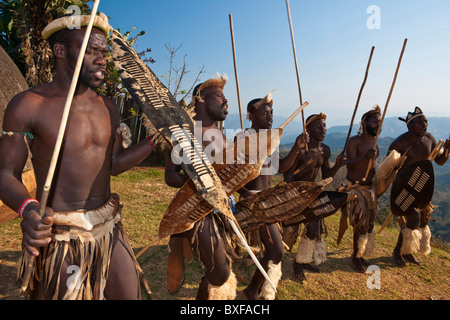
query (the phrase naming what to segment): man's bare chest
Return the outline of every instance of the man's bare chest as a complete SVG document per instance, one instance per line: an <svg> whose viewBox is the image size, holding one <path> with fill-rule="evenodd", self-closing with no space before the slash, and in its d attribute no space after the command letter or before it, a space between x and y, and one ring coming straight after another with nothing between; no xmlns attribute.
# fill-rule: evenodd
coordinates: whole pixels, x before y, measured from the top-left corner
<svg viewBox="0 0 450 320"><path fill-rule="evenodd" d="M94 147L106 147L109 143L113 133L110 115L107 108L103 105L85 105L83 106L73 105L69 113L63 139L63 149L78 151ZM48 110L43 110L36 121L35 133L38 139L45 145L54 145L58 135L62 119L62 112L60 108L48 108Z"/></svg>

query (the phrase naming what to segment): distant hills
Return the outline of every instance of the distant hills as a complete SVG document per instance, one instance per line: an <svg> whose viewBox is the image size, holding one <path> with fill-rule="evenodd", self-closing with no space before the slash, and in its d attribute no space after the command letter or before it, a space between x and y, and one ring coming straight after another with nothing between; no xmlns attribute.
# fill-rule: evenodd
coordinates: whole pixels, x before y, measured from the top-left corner
<svg viewBox="0 0 450 320"><path fill-rule="evenodd" d="M428 130L436 139L436 140L448 138L450 133L450 117L428 117L429 125ZM400 121L397 117L390 117L384 119L382 130L379 139L387 137L394 138L407 131L406 123ZM348 125L343 125L341 126L335 126L328 128L326 144L328 139L334 141L330 147L343 148L348 131ZM302 125L301 120L294 119L284 130L280 143L288 145L293 143L302 130ZM240 118L238 114L229 114L225 122L225 129L236 130L241 129ZM284 117L275 116L273 127L277 127L285 121ZM359 123L356 119L352 132L352 136L357 133L359 127ZM244 119L244 127L248 128L250 125L248 121ZM338 139L342 140L341 144L338 143Z"/></svg>
<svg viewBox="0 0 450 320"><path fill-rule="evenodd" d="M432 203L437 206L432 215L433 221L429 223L433 236L437 237L446 242L450 243L450 159L444 166L440 166L434 163L435 177L435 188ZM378 144L381 156L379 159L386 155L389 147L393 140L401 134L407 131L406 124L393 117L385 118ZM348 125L346 126L335 126L328 128L326 138L324 142L332 149L332 162L343 148L348 132ZM302 130L302 122L296 119L285 128L281 139L280 150L281 157L284 157L290 150L296 138ZM448 138L450 133L450 117L428 117L429 123L428 131L438 140ZM225 129L229 129L230 133L241 128L240 123L239 115L235 114L230 114L225 122ZM286 120L281 117L275 117L273 128L278 126ZM359 123L353 126L352 135L356 135L359 127ZM388 206L388 202L380 204L380 208ZM246 128L250 125L246 120L244 124Z"/></svg>

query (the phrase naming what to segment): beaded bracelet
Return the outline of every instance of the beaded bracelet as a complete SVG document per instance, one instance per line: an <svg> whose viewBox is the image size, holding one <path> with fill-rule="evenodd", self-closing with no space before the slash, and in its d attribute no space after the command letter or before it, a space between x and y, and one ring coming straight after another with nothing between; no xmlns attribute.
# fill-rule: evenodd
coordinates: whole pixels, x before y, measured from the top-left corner
<svg viewBox="0 0 450 320"><path fill-rule="evenodd" d="M25 200L21 205L18 211L18 214L20 218L23 218L23 211L24 213L26 206L27 208L27 205L33 202L39 203L40 202L35 199L30 198L30 199Z"/></svg>
<svg viewBox="0 0 450 320"><path fill-rule="evenodd" d="M153 148L157 148L157 147L151 139L150 136L147 136L146 138L152 145L153 146L155 147Z"/></svg>

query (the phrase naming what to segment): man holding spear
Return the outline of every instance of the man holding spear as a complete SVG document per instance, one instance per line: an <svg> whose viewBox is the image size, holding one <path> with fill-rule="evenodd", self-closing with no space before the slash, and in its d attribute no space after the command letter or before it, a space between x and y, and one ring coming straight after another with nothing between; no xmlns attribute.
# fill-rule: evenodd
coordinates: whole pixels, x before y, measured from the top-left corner
<svg viewBox="0 0 450 320"><path fill-rule="evenodd" d="M347 175L344 181L345 189L349 188L349 195L355 194L358 196L348 202L342 209L341 223L338 240L338 244L346 228L347 218L348 217L353 228L353 244L352 265L355 271L364 273L366 268L369 264L363 259L363 255L369 255L374 248L375 234L373 231L377 208L377 202L375 193L371 186L379 153L377 146L374 149L374 144L378 130L381 125L381 111L378 105L375 108L365 113L362 117L360 130L357 135L350 138L348 142L347 155ZM369 175L365 175L369 166Z"/></svg>
<svg viewBox="0 0 450 320"><path fill-rule="evenodd" d="M323 143L326 136L326 115L322 113L310 115L306 120L306 124L307 132L310 138L308 151L304 149L299 152L291 168L285 173L285 182L296 181L315 181L318 175L320 170L322 174L322 179L334 177L339 169L345 165L346 158L343 153L339 154L334 165L331 162L331 151L328 145ZM320 272L318 268L311 265L313 261L318 265L326 261L326 243L322 237L324 220L322 219L305 223L305 232L301 237L297 251L296 260L293 264L294 272L296 278L302 281L306 280L304 273L304 269L316 272ZM283 240L288 244L293 246L298 237L299 224L294 224L284 227Z"/></svg>
<svg viewBox="0 0 450 320"><path fill-rule="evenodd" d="M407 42L405 38L394 75L390 90L382 114L378 104L374 109L367 112L362 116L361 125L361 129L357 136L348 139L347 150L347 175L344 185L341 189L347 189L351 198L342 209L341 223L337 241L339 243L347 226L347 215L350 219L350 222L353 227L353 243L352 266L356 272L365 273L365 268L369 265L363 258L363 256L369 256L374 249L375 243L374 221L377 213L377 197L380 196L374 182L376 165L379 152L377 144L381 131L382 126L394 88ZM373 52L372 47L371 56Z"/></svg>
<svg viewBox="0 0 450 320"><path fill-rule="evenodd" d="M192 229L183 233L171 235L170 244L171 255L169 259L168 273L171 272L171 277L175 276L176 279L168 279L168 283L175 283L170 290L175 292L181 283L184 272L183 250L179 250L184 237L188 238L196 252L200 263L207 269L200 282L196 300L234 299L236 295L237 282L231 267L231 261L230 256L232 248L227 245L229 241L227 232L218 213L210 213L196 223ZM204 148L208 147L213 157L226 148L228 142L224 134L217 128L216 121L224 121L228 113L228 101L223 93L223 89L227 81L226 77L219 76L208 80L196 86L193 93L193 98L191 103L194 107L195 113L194 120L201 122L202 142ZM174 161L172 153L166 155L165 180L168 185L172 187L180 188L185 184L189 177L181 171L181 166Z"/></svg>
<svg viewBox="0 0 450 320"><path fill-rule="evenodd" d="M77 16L81 28L70 29L73 16L64 16L51 22L42 32L44 39L48 39L56 61L56 73L52 82L22 92L12 99L5 112L3 131L13 132L11 136L0 139L0 195L2 200L22 217L23 250L35 257L34 273L25 285L25 293L36 299L137 299L141 297L139 279L140 268L128 243L120 221L121 208L118 195L110 192L110 176L126 171L144 160L156 148L149 138L137 145L124 149L120 132L120 118L115 103L108 98L93 91L104 81L109 31L108 18L103 14L94 17L98 0L91 16ZM68 91L74 93L73 98L56 170L43 217L39 215L40 202L31 198L22 182L19 175L31 150L37 185L37 196L41 197L55 142L60 138L58 132ZM27 262L24 258L18 272L23 275ZM30 139L19 132L30 132L35 139ZM78 83L71 80L80 74ZM85 52L79 48L87 48Z"/></svg>
<svg viewBox="0 0 450 320"><path fill-rule="evenodd" d="M276 286L281 277L281 262L284 255L284 248L278 223L273 223L260 228L254 238L257 239L258 245L263 244L265 249L263 257L259 261ZM298 136L292 149L286 157L278 160L278 168L272 163L265 163L259 176L245 185L243 188L238 191L240 195L240 200L267 189L271 188L272 174L278 172L283 173L291 167L298 154L305 146L308 140L308 134L302 134ZM263 98L257 98L250 101L247 106L247 118L251 123L251 128L244 133L250 134L264 130L271 129L273 120L273 105L272 92L271 92ZM247 288L243 290L244 298L248 300L257 300L260 296L265 300L270 300L276 298L271 288L265 289L265 279L259 270L256 270ZM267 159L269 161L279 154L275 153ZM272 165L277 170L272 173Z"/></svg>

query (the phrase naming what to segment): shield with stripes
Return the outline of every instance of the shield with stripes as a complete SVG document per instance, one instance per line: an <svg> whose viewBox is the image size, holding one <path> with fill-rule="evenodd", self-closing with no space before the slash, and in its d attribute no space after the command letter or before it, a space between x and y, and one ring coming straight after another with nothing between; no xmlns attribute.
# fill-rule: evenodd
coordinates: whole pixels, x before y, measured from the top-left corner
<svg viewBox="0 0 450 320"><path fill-rule="evenodd" d="M293 224L306 223L319 220L327 217L335 213L347 202L348 194L343 192L329 191L322 191L316 199L309 204L303 211L297 210L297 214L289 219L283 221L283 225L289 225Z"/></svg>
<svg viewBox="0 0 450 320"><path fill-rule="evenodd" d="M432 163L428 160L424 160L409 165L401 169L398 173L395 181L392 186L390 202L392 213L397 216L408 216L414 214L416 210L425 208L430 202L432 198L434 190L434 171Z"/></svg>

